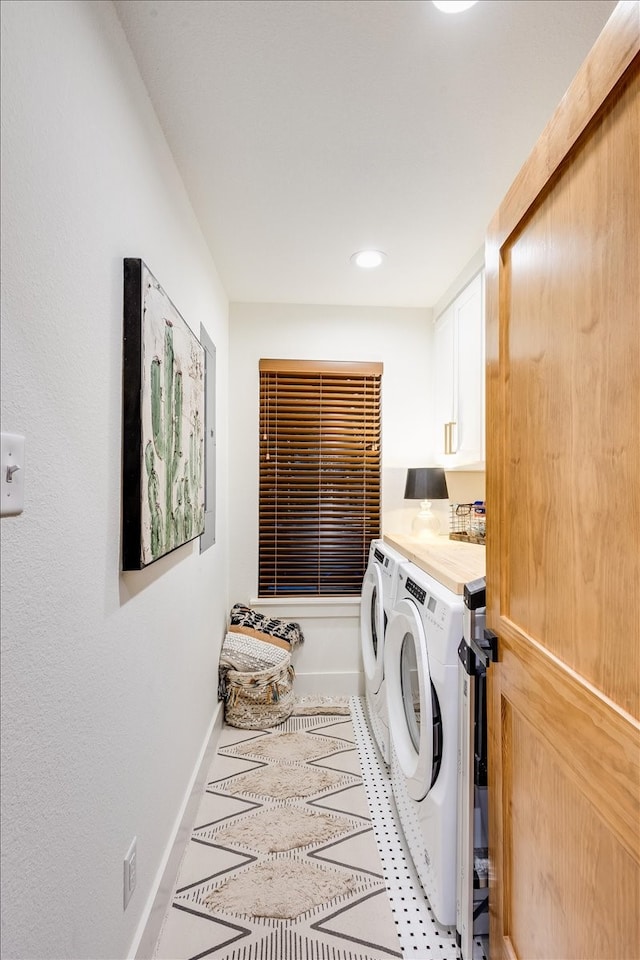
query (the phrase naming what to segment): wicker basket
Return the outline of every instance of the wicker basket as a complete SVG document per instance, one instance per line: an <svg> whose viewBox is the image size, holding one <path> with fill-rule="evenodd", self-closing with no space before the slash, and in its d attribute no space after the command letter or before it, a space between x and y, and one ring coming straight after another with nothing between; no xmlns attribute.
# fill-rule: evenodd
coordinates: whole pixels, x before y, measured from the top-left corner
<svg viewBox="0 0 640 960"><path fill-rule="evenodd" d="M291 715L295 701L293 689L294 668L291 664L291 655L281 647L239 634L228 633L223 644L220 661L221 683L225 701L225 719L228 724L239 728L256 729L275 726L285 721Z"/></svg>

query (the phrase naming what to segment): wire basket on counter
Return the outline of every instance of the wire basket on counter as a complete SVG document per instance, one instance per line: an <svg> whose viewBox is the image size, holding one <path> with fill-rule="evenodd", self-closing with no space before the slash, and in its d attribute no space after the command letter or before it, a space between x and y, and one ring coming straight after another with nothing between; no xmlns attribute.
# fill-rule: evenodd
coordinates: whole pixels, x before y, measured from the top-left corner
<svg viewBox="0 0 640 960"><path fill-rule="evenodd" d="M453 503L450 507L450 522L449 539L454 540L484 545L486 541L486 528L485 503L477 500L475 503Z"/></svg>

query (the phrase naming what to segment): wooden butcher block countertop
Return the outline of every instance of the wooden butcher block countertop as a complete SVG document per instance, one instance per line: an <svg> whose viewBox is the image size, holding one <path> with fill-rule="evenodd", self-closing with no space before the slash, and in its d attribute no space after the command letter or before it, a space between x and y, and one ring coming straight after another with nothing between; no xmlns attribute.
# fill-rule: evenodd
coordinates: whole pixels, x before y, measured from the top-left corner
<svg viewBox="0 0 640 960"><path fill-rule="evenodd" d="M420 568L453 592L461 596L465 584L486 575L485 553L486 548L482 545L450 540L446 537L439 537L434 541L426 542L409 535L383 534L383 540Z"/></svg>

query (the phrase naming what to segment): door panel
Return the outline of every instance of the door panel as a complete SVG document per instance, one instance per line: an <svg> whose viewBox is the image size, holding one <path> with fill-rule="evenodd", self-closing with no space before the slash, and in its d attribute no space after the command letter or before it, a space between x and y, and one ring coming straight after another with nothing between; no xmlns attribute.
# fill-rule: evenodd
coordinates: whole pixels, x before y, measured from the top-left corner
<svg viewBox="0 0 640 960"><path fill-rule="evenodd" d="M619 6L494 219L487 238L487 622L499 636L499 661L488 673L491 956L538 960L640 958L640 458L640 4L630 1Z"/></svg>
<svg viewBox="0 0 640 960"><path fill-rule="evenodd" d="M509 518L509 538L514 545L527 541L531 550L508 549L503 556L503 582L509 585L504 612L524 633L543 640L546 647L631 713L639 718L640 647L637 617L629 617L629 604L611 602L612 598L631 591L640 583L639 514L637 497L640 414L636 379L640 364L638 281L640 259L637 236L616 239L616 232L640 210L638 166L640 154L640 78L638 73L571 157L571 161L520 228L517 238L503 246L503 302L501 322L508 330L508 379L504 386L505 422L505 505ZM626 637L623 643L603 645L604 632ZM627 331L612 330L626 318L636 318Z"/></svg>
<svg viewBox="0 0 640 960"><path fill-rule="evenodd" d="M588 956L637 960L639 887L637 863L611 833L603 829L599 813L589 802L552 747L518 712L517 705L507 703L505 713L506 740L509 745L509 760L504 769L504 792L510 798L513 814L504 840L511 885L507 931L516 957L543 957L547 960L583 960ZM542 798L554 797L553 804L538 802Z"/></svg>
<svg viewBox="0 0 640 960"><path fill-rule="evenodd" d="M510 705L539 733L540 739L546 741L569 778L573 780L596 810L606 826L640 863L638 748L637 724L606 702L597 692L586 687L580 678L547 654L541 646L520 638L504 624L500 655L500 694L506 705Z"/></svg>

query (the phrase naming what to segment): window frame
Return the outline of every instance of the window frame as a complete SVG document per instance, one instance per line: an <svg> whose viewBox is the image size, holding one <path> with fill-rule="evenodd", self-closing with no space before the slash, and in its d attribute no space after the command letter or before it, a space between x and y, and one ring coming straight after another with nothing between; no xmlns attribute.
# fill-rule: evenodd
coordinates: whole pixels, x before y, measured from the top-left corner
<svg viewBox="0 0 640 960"><path fill-rule="evenodd" d="M259 366L260 389L259 412L258 597L268 599L296 600L358 596L366 567L370 541L381 534L381 383L384 364L377 362L325 361L260 359Z"/></svg>

